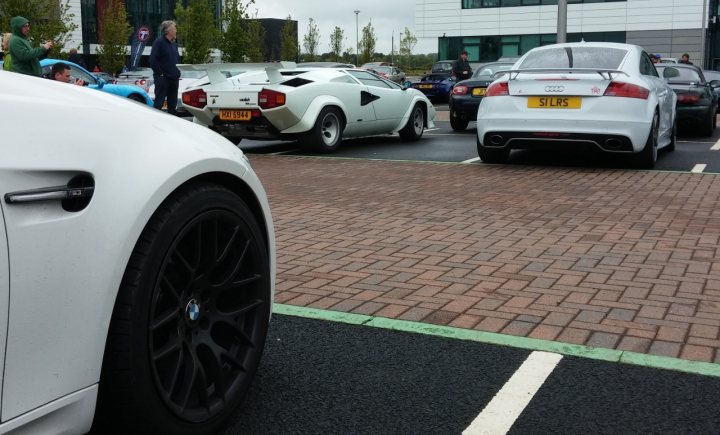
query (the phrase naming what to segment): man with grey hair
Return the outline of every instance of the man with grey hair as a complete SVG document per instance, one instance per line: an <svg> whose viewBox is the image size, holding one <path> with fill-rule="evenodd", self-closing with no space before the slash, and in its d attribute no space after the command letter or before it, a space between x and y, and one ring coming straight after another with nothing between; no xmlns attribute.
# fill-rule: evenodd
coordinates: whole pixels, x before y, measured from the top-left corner
<svg viewBox="0 0 720 435"><path fill-rule="evenodd" d="M175 21L168 20L161 23L159 31L160 36L156 38L152 45L150 57L150 65L153 70L153 74L155 87L155 94L154 107L157 109L162 109L164 103L167 98L167 110L169 114L176 114L177 98L180 75L180 71L177 66L179 62L179 54L177 46L175 42L177 30Z"/></svg>

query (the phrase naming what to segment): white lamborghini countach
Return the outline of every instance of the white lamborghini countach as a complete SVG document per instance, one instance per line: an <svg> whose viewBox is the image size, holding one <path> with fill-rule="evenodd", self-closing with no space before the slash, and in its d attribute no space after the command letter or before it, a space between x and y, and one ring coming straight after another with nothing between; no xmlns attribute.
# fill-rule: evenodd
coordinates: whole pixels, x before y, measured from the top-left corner
<svg viewBox="0 0 720 435"><path fill-rule="evenodd" d="M677 126L676 96L664 79L660 77L649 57L640 47L626 43L575 43L550 45L532 49L518 60L511 71L506 71L488 87L477 114L477 145L479 156L484 162L501 163L508 159L511 149L526 148L571 148L589 147L609 153L633 156L638 166L648 168L654 167L660 147L674 150Z"/></svg>
<svg viewBox="0 0 720 435"><path fill-rule="evenodd" d="M298 140L305 148L320 152L333 152L340 146L342 139L366 136L398 133L402 140L417 141L422 137L424 129L434 127L435 109L425 95L416 89L404 87L364 70L339 68L298 68L291 62L268 64L237 64L236 68L247 72L229 79L216 71L228 68L228 64L188 65L180 67L207 70L210 84L187 89L183 94L183 104L194 117L194 122L208 127L237 143L242 139L271 140Z"/></svg>
<svg viewBox="0 0 720 435"><path fill-rule="evenodd" d="M0 401L0 433L53 434L81 434L95 427L97 433L216 434L236 411L259 365L272 308L275 270L274 232L266 194L243 152L221 136L188 122L116 96L50 80L0 71L0 106L5 107L0 176L0 300L5 307L0 312L0 372L2 379Z"/></svg>

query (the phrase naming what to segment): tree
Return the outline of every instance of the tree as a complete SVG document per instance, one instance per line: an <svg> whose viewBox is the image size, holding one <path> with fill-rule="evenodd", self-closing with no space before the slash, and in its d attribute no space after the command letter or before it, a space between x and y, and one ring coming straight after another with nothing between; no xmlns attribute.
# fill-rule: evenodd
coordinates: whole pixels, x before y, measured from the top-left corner
<svg viewBox="0 0 720 435"><path fill-rule="evenodd" d="M338 62L341 60L341 56L343 51L345 38L344 37L344 32L341 28L336 26L334 30L330 36L330 51L335 61Z"/></svg>
<svg viewBox="0 0 720 435"><path fill-rule="evenodd" d="M128 39L132 31L132 27L128 23L125 6L123 0L109 0L106 4L105 9L99 12L101 21L104 25L99 29L98 39L100 44L97 49L98 62L104 70L112 74L118 71L124 66L127 53L127 45Z"/></svg>
<svg viewBox="0 0 720 435"><path fill-rule="evenodd" d="M377 38L375 35L373 27L371 21L362 29L362 35L361 39L359 43L359 54L358 52L360 58L359 62L360 64L372 61L374 57Z"/></svg>
<svg viewBox="0 0 720 435"><path fill-rule="evenodd" d="M220 37L219 48L222 53L222 60L226 62L244 62L247 55L247 49L250 45L248 40L247 23L248 16L247 11L247 7L255 1L251 0L244 6L240 0L226 0L223 7L222 26L223 31Z"/></svg>
<svg viewBox="0 0 720 435"><path fill-rule="evenodd" d="M292 20L289 14L281 30L280 39L280 60L293 61L297 59L298 53L297 29L295 24Z"/></svg>
<svg viewBox="0 0 720 435"><path fill-rule="evenodd" d="M320 35L319 30L317 26L312 18L309 18L308 31L304 37L304 41L303 45L305 49L307 56L306 60L311 62L314 61L317 54L317 48L319 44Z"/></svg>
<svg viewBox="0 0 720 435"><path fill-rule="evenodd" d="M213 11L214 2L210 0L190 0L187 7L183 7L181 2L178 2L175 12L178 34L178 40L184 49L183 62L187 63L196 64L208 63L211 59L211 49L215 47L219 32L215 26Z"/></svg>
<svg viewBox="0 0 720 435"><path fill-rule="evenodd" d="M265 57L263 51L265 35L265 30L259 20L253 20L248 23L247 30L249 44L248 45L247 56L251 62L263 62Z"/></svg>
<svg viewBox="0 0 720 435"><path fill-rule="evenodd" d="M417 38L411 33L406 26L403 36L399 42L399 52L400 56L406 56L408 60L408 66L412 65L411 59L412 51L414 47L417 43Z"/></svg>
<svg viewBox="0 0 720 435"><path fill-rule="evenodd" d="M10 30L10 21L13 16L21 16L27 18L32 24L30 36L34 43L38 44L47 40L53 40L55 44L48 57L59 57L58 55L64 48L70 37L71 33L75 31L78 26L72 22L74 14L70 13L69 0L0 0L0 28Z"/></svg>

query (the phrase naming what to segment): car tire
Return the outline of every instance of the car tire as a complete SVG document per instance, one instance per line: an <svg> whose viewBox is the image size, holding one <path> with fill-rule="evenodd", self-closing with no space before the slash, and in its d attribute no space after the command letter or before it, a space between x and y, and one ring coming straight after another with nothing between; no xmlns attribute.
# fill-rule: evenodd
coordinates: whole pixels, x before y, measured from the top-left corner
<svg viewBox="0 0 720 435"><path fill-rule="evenodd" d="M458 131L465 131L469 123L468 119L464 119L457 114L457 112L451 112L450 117L450 124L453 130Z"/></svg>
<svg viewBox="0 0 720 435"><path fill-rule="evenodd" d="M322 109L312 129L303 136L300 141L303 146L311 150L323 153L330 153L336 151L339 147L342 141L342 136L344 129L343 118L339 109L335 107L331 106Z"/></svg>
<svg viewBox="0 0 720 435"><path fill-rule="evenodd" d="M137 94L130 94L127 98L134 101L145 104L146 102L146 101L141 95Z"/></svg>
<svg viewBox="0 0 720 435"><path fill-rule="evenodd" d="M670 151L674 151L676 149L677 137L677 132L678 128L677 117L675 117L673 123L671 134L670 142L666 148Z"/></svg>
<svg viewBox="0 0 720 435"><path fill-rule="evenodd" d="M408 141L415 141L420 140L424 132L425 122L425 112L423 108L420 104L416 103L411 112L408 120L406 124L399 132L401 139Z"/></svg>
<svg viewBox="0 0 720 435"><path fill-rule="evenodd" d="M511 149L506 147L502 148L492 148L484 147L480 142L479 138L476 136L478 155L483 163L491 163L502 164L507 163L510 153Z"/></svg>
<svg viewBox="0 0 720 435"><path fill-rule="evenodd" d="M644 147L636 157L638 167L644 169L650 169L654 168L657 158L658 130L659 129L658 122L658 115L656 111L654 116L650 131Z"/></svg>
<svg viewBox="0 0 720 435"><path fill-rule="evenodd" d="M242 139L241 137L227 137L227 139L235 145L239 145L241 143Z"/></svg>
<svg viewBox="0 0 720 435"><path fill-rule="evenodd" d="M268 249L257 219L245 202L231 191L213 183L193 183L180 188L168 197L152 216L136 244L123 277L110 323L101 377L95 428L101 433L140 433L213 434L218 432L226 420L235 414L252 381L259 364L267 335L271 306L271 282Z"/></svg>
<svg viewBox="0 0 720 435"><path fill-rule="evenodd" d="M705 122L704 135L708 137L712 136L716 127L717 123L716 118L717 120L716 114L713 110L709 110L708 117L707 115L707 120Z"/></svg>

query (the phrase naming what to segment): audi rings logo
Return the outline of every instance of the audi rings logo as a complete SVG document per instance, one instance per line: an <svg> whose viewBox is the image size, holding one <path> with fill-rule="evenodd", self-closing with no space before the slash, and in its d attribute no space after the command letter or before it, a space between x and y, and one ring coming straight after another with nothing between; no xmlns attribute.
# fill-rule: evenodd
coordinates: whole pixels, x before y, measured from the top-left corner
<svg viewBox="0 0 720 435"><path fill-rule="evenodd" d="M553 92L557 93L560 92L564 92L565 88L564 86L546 86L545 88L545 92Z"/></svg>

